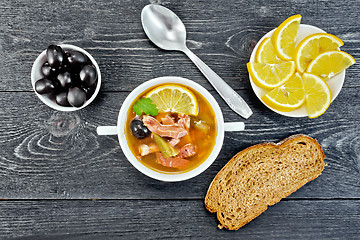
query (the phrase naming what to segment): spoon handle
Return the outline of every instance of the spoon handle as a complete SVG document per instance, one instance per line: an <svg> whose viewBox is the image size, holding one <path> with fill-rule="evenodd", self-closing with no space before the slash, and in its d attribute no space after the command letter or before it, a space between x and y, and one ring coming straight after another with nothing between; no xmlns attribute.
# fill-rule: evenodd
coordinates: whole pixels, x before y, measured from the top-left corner
<svg viewBox="0 0 360 240"><path fill-rule="evenodd" d="M247 104L240 95L235 92L232 88L197 56L187 48L181 50L193 61L193 62L199 69L219 94L225 101L231 109L241 116L247 119L251 116L253 112Z"/></svg>

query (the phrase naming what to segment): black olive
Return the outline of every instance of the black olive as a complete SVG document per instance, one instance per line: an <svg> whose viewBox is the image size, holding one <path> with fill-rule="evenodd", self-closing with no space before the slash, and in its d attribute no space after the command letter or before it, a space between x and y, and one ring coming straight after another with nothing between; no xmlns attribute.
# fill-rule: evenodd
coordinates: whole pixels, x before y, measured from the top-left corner
<svg viewBox="0 0 360 240"><path fill-rule="evenodd" d="M68 87L72 86L73 82L71 74L72 73L66 72L62 73L60 73L57 77L57 79L60 83L61 87L66 88L70 88Z"/></svg>
<svg viewBox="0 0 360 240"><path fill-rule="evenodd" d="M136 138L141 139L145 138L150 135L150 130L145 126L142 120L138 118L134 118L131 122L130 127L130 129L132 133Z"/></svg>
<svg viewBox="0 0 360 240"><path fill-rule="evenodd" d="M96 88L95 87L95 86L91 87L84 87L83 90L84 90L86 94L86 98L87 100L91 98L91 97L94 93Z"/></svg>
<svg viewBox="0 0 360 240"><path fill-rule="evenodd" d="M86 55L78 51L74 50L69 50L67 53L67 60L69 64L70 64L73 69L78 69L80 71L81 66L85 64L87 62L87 58Z"/></svg>
<svg viewBox="0 0 360 240"><path fill-rule="evenodd" d="M69 101L68 103L67 96L68 92L66 91L62 92L61 92L57 94L55 100L56 98L56 103L61 106L70 106Z"/></svg>
<svg viewBox="0 0 360 240"><path fill-rule="evenodd" d="M44 77L44 78L38 80L35 84L35 91L40 94L45 94L50 93L54 91L55 87L51 80L48 79Z"/></svg>
<svg viewBox="0 0 360 240"><path fill-rule="evenodd" d="M67 95L67 99L70 104L71 105L75 107L79 107L83 105L86 99L86 95L85 91L81 88L77 87L70 87Z"/></svg>
<svg viewBox="0 0 360 240"><path fill-rule="evenodd" d="M54 86L56 92L58 92L62 90L62 87L60 82L57 78L53 78L52 80L51 78L52 83Z"/></svg>
<svg viewBox="0 0 360 240"><path fill-rule="evenodd" d="M71 72L71 73L75 70L77 69L72 69L72 65L66 61L64 60L63 64L59 67L59 71L58 72L62 73L67 72Z"/></svg>
<svg viewBox="0 0 360 240"><path fill-rule="evenodd" d="M71 72L73 73L71 75L72 81L74 85L75 86L79 87L84 88L84 87L81 80L80 81L80 77L78 73Z"/></svg>
<svg viewBox="0 0 360 240"><path fill-rule="evenodd" d="M54 45L50 45L47 49L46 53L48 62L51 67L56 68L58 69L62 64L65 58L65 54L61 47L59 46Z"/></svg>
<svg viewBox="0 0 360 240"><path fill-rule="evenodd" d="M95 67L92 65L85 65L80 72L79 77L80 75L80 80L87 86L89 87L93 85L94 85L95 81L96 83L97 77L97 73Z"/></svg>
<svg viewBox="0 0 360 240"><path fill-rule="evenodd" d="M46 62L42 65L41 70L42 74L47 77L47 76L51 77L55 75L57 71L54 67L53 69L48 62Z"/></svg>

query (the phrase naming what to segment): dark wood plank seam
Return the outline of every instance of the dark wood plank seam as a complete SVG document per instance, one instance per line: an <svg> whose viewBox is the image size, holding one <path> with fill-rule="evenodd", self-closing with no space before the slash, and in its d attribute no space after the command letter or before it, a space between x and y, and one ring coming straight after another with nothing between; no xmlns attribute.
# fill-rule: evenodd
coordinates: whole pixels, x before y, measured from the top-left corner
<svg viewBox="0 0 360 240"><path fill-rule="evenodd" d="M29 92L30 93L35 92L31 90L0 90L0 93L25 93ZM121 91L113 90L103 90L102 93L126 93L126 92L130 93L132 91L130 90L119 90ZM341 88L346 89L359 88L360 86L360 85L356 85L354 86L344 86ZM246 90L250 90L252 89L246 88L234 88L235 91ZM212 90L207 90L210 92L216 92L215 90L211 89Z"/></svg>
<svg viewBox="0 0 360 240"><path fill-rule="evenodd" d="M21 201L30 202L35 202L46 201L50 202L59 201L201 201L205 200L201 198L177 199L173 199L169 198L163 199L154 199L148 198L140 199L142 198L130 199L122 199L118 198L108 199L107 198L101 199L79 199L73 198L75 199L0 199L0 202L23 202ZM289 202L294 201L360 201L360 198L286 198L281 200L281 201L285 201Z"/></svg>

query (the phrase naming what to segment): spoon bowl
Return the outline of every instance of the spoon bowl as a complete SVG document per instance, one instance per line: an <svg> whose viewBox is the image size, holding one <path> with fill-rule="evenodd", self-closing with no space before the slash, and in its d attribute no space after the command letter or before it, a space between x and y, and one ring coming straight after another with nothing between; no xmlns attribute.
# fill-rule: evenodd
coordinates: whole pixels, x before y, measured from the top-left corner
<svg viewBox="0 0 360 240"><path fill-rule="evenodd" d="M141 18L142 23L145 32L149 39L156 45L160 48L167 50L182 50L186 44L186 30L184 25L178 16L170 10L160 5L151 4L144 7L142 11Z"/></svg>
<svg viewBox="0 0 360 240"><path fill-rule="evenodd" d="M204 75L219 94L225 101L231 109L243 117L248 118L252 115L252 111L240 95L233 90L229 85L199 58L186 47L186 30L184 25L178 16L170 10L162 6L154 4L149 4L143 8L141 15L142 26L149 39L157 46L165 50L176 50L184 52L188 56Z"/></svg>

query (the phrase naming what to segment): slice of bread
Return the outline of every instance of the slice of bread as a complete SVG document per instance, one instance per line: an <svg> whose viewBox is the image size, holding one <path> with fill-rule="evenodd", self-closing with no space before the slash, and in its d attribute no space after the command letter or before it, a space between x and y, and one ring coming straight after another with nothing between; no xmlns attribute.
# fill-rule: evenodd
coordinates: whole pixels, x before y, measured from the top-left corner
<svg viewBox="0 0 360 240"><path fill-rule="evenodd" d="M318 177L324 168L324 160L325 156L322 148L315 139L304 135L294 135L278 143L265 143L252 146L238 153L221 169L212 182L205 198L205 206L211 212L217 212L217 217L220 223L219 228L225 227L230 230L236 230L249 222L258 216L268 208L268 206L273 205L297 190L308 182Z"/></svg>

